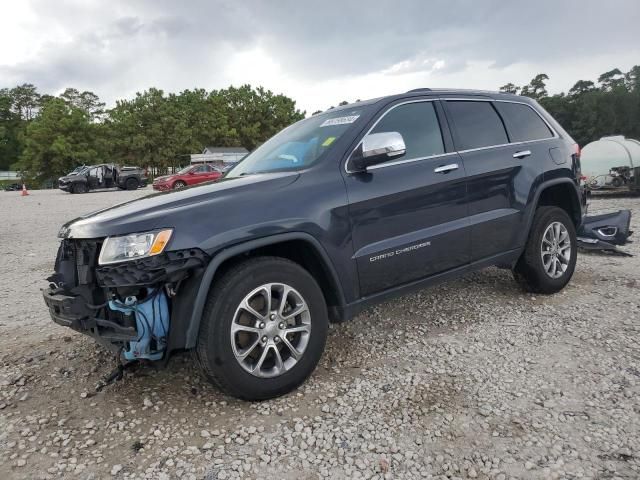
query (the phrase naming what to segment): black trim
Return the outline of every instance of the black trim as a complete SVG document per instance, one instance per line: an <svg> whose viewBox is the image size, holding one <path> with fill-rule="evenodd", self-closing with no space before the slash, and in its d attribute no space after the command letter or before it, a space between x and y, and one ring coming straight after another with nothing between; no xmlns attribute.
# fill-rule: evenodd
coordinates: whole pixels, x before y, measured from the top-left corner
<svg viewBox="0 0 640 480"><path fill-rule="evenodd" d="M185 348L195 348L201 320L205 305L213 279L218 268L224 261L255 249L292 240L301 240L306 241L312 245L320 255L330 275L331 279L337 290L338 298L341 307L345 305L343 287L328 255L318 241L308 233L300 232L290 232L261 238L227 248L215 255L207 267L203 275L194 301L190 319L185 338Z"/></svg>
<svg viewBox="0 0 640 480"><path fill-rule="evenodd" d="M520 256L523 248L513 249L513 250L486 258L434 275L424 278L365 297L345 307L344 312L345 319L351 319L367 307L383 302L383 301L453 279L458 278L463 274L471 272L495 265L508 265L513 266Z"/></svg>

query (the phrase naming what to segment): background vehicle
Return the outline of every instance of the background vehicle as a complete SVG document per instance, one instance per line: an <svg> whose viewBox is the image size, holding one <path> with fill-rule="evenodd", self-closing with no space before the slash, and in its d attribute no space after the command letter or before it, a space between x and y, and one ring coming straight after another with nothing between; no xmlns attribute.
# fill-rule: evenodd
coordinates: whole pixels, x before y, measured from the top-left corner
<svg viewBox="0 0 640 480"><path fill-rule="evenodd" d="M3 189L6 191L17 191L22 190L22 185L18 183L13 183L5 185Z"/></svg>
<svg viewBox="0 0 640 480"><path fill-rule="evenodd" d="M200 164L186 167L175 174L159 177L155 179L152 185L154 190L165 191L163 190L179 189L197 184L220 179L223 174L219 169L208 164Z"/></svg>
<svg viewBox="0 0 640 480"><path fill-rule="evenodd" d="M71 193L85 193L91 190L105 189L117 187L121 189L132 190L146 186L147 182L147 178L143 169L139 167L119 167L114 164L99 164L101 165L88 166L78 169L66 176L62 177L58 180L58 185L60 189Z"/></svg>
<svg viewBox="0 0 640 480"><path fill-rule="evenodd" d="M127 358L166 359L172 350L193 349L205 376L231 395L246 399L263 399L285 394L310 376L322 354L330 321L345 321L372 303L492 265L513 270L515 279L528 291L547 294L559 291L570 281L577 259L576 228L583 218L579 150L572 138L532 99L513 95L470 91L421 89L403 94L347 105L301 120L265 142L225 175L221 181L167 195L150 196L69 222L59 231L62 240L50 289L42 292L54 321L90 335Z"/></svg>
<svg viewBox="0 0 640 480"><path fill-rule="evenodd" d="M87 167L85 166L87 165L82 165L77 167L72 171L67 175L74 175L78 173Z"/></svg>

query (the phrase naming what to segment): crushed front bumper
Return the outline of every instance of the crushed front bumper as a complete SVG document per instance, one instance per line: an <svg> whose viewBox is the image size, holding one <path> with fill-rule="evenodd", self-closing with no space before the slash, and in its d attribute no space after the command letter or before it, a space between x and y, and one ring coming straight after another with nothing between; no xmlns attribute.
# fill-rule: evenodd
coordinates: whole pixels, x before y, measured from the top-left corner
<svg viewBox="0 0 640 480"><path fill-rule="evenodd" d="M89 308L85 299L80 295L66 295L62 290L50 287L42 291L43 297L53 321L59 325L67 327L84 334L91 336L98 342L110 349L116 351L126 342L134 340L138 337L133 316L124 315L119 312L109 312L104 308L99 309ZM110 315L110 318L100 318L99 314Z"/></svg>
<svg viewBox="0 0 640 480"><path fill-rule="evenodd" d="M162 288L166 286L177 290L179 285L190 273L208 263L208 256L199 249L192 249L166 252L156 256L117 264L100 266L98 260L102 240L76 240L64 239L61 243L55 265L55 273L49 278L50 286L42 291L44 301L53 321L57 324L91 336L100 343L115 351L138 339L138 334L135 313L110 309L108 303L112 300L124 301L125 297L139 295L148 288L155 287Z"/></svg>

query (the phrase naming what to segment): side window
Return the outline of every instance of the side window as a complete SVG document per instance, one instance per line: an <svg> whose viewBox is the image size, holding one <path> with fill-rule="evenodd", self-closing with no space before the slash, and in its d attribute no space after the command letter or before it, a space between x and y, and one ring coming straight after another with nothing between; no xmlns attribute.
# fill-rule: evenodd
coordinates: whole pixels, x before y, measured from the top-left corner
<svg viewBox="0 0 640 480"><path fill-rule="evenodd" d="M457 140L456 145L459 150L464 150L506 144L509 142L504 126L501 119L490 102L486 101L448 101L447 106L453 120L457 134Z"/></svg>
<svg viewBox="0 0 640 480"><path fill-rule="evenodd" d="M506 102L496 102L495 106L498 111L505 121L508 132L512 142L528 141L549 138L553 136L552 132L546 124L532 108L526 105L522 104Z"/></svg>
<svg viewBox="0 0 640 480"><path fill-rule="evenodd" d="M193 169L193 173L199 174L197 173L202 173L204 172L206 167L203 165L201 165Z"/></svg>
<svg viewBox="0 0 640 480"><path fill-rule="evenodd" d="M421 158L444 153L444 146L441 131L433 102L416 102L402 105L391 109L378 123L370 133L397 132L403 136L406 146L406 153L401 158L408 159Z"/></svg>

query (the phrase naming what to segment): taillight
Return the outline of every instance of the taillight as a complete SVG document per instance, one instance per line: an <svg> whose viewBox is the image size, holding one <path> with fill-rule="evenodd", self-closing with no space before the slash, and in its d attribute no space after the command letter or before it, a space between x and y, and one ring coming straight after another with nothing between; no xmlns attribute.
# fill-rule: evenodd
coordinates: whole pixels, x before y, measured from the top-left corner
<svg viewBox="0 0 640 480"><path fill-rule="evenodd" d="M581 150L579 145L576 142L574 145L574 154L575 154L577 158L579 158L581 154Z"/></svg>

